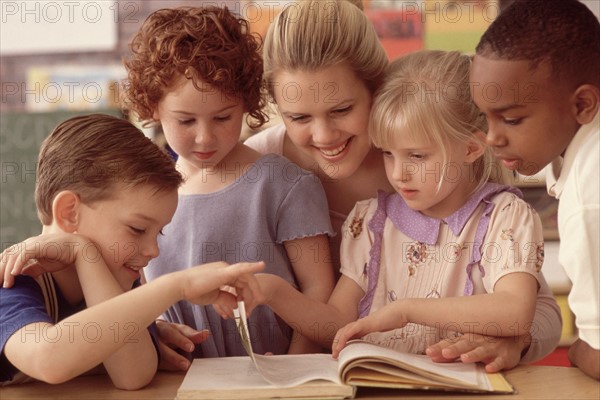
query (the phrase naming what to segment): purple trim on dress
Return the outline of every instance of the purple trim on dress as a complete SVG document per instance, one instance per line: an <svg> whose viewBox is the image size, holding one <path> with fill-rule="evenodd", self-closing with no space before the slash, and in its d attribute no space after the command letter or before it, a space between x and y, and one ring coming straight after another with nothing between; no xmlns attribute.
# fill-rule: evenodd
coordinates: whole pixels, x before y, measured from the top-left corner
<svg viewBox="0 0 600 400"><path fill-rule="evenodd" d="M378 191L377 196L378 207L374 215L368 224L368 228L374 233L374 241L369 253L370 257L367 269L368 286L365 294L358 304L359 319L368 315L371 307L378 279L380 268L381 248L386 217L386 200L389 194L383 191Z"/></svg>

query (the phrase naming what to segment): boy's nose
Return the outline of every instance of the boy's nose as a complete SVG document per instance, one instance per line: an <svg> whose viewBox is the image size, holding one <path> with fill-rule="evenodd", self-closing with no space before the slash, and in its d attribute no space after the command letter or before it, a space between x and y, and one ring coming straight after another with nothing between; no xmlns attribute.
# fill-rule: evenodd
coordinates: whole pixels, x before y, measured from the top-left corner
<svg viewBox="0 0 600 400"><path fill-rule="evenodd" d="M506 146L507 142L506 136L503 133L500 127L496 124L489 124L489 128L486 137L486 145L493 147L501 147Z"/></svg>
<svg viewBox="0 0 600 400"><path fill-rule="evenodd" d="M155 239L150 239L144 242L140 245L142 246L140 250L141 255L152 259L158 257L159 253L158 241Z"/></svg>

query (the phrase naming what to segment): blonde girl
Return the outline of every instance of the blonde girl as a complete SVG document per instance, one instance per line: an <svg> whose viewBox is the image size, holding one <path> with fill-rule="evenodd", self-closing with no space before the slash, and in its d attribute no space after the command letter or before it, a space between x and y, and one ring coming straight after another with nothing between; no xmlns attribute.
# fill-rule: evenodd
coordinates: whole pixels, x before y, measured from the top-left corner
<svg viewBox="0 0 600 400"><path fill-rule="evenodd" d="M387 78L374 103L370 123L370 132L374 145L382 150L387 176L395 190L393 194L380 192L377 199L358 203L348 221L361 221L362 231L348 231L349 236L343 248L345 273L355 281L365 293L358 306L359 320L343 328L337 333L333 351L335 357L349 338L366 335L371 341L414 352L424 352L427 346L439 340L464 333L514 337L528 334L531 330L538 290L549 291L540 271L543 261L543 239L539 215L521 198L517 189L490 182L502 177L484 143L485 119L471 100L468 80L471 57L457 52L425 51L403 57L390 65ZM548 328L559 333L559 325Z"/></svg>

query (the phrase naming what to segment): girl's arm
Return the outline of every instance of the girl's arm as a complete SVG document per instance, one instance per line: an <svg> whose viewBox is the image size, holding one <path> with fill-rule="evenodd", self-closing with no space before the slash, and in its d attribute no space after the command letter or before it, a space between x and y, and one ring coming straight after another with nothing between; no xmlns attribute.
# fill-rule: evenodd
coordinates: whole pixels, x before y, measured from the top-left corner
<svg viewBox="0 0 600 400"><path fill-rule="evenodd" d="M339 330L334 340L333 355L337 356L348 340L374 332L387 331L403 327L409 323L422 324L444 330L456 331L465 334L475 333L496 336L520 336L528 333L533 319L537 289L537 281L531 274L515 272L500 278L496 284L493 293L456 297L434 299L420 298L400 299L382 308L376 312Z"/></svg>
<svg viewBox="0 0 600 400"><path fill-rule="evenodd" d="M20 370L37 379L52 383L60 383L72 378L111 358L111 377L118 388L135 389L143 386L151 380L156 370L156 353L151 342L144 342L138 338L148 335L146 327L161 313L172 304L183 299L204 304L221 301L235 303L237 299L219 291L220 287L227 284L235 287L242 296L261 299L258 284L251 274L262 269L262 264L237 264L229 267L222 263L214 263L167 275L136 289L100 302L98 292L90 293L90 300L98 303L53 325L46 323L36 323L25 326L10 337L4 349L7 359ZM128 353L136 359L123 361L122 365L117 364L118 357L110 358L126 347L145 352L141 354ZM98 265L78 256L75 263L78 272L85 266L104 278ZM82 280L83 291L89 291L93 283ZM111 285L104 290L104 294L118 290ZM152 364L144 365L139 362L149 359ZM97 280L95 284L100 285L107 281ZM120 377L113 376L118 370ZM131 370L135 368L144 371Z"/></svg>
<svg viewBox="0 0 600 400"><path fill-rule="evenodd" d="M520 363L529 363L539 360L551 353L556 347L560 339L562 324L560 310L549 287L541 273L539 277L540 287L537 295L535 315L529 334L518 337L506 337L486 336L474 334L451 339L445 339L427 348L426 352L435 362L452 362L459 357L462 362L483 362L486 366L486 371L490 373L513 368Z"/></svg>
<svg viewBox="0 0 600 400"><path fill-rule="evenodd" d="M301 292L310 299L323 303L327 302L335 286L335 281L328 240L326 234L284 242L285 247ZM291 325L294 331L288 354L316 353L321 351L321 346L314 342L310 336L310 330L298 329L295 325Z"/></svg>
<svg viewBox="0 0 600 400"><path fill-rule="evenodd" d="M364 296L364 292L357 283L345 276L341 276L328 302L324 303L310 298L293 287L287 282L278 276L270 274L258 274L257 278L265 295L264 302L288 324L301 332L311 340L325 347L329 348L338 329L348 323L356 320L358 316L357 310L360 299Z"/></svg>

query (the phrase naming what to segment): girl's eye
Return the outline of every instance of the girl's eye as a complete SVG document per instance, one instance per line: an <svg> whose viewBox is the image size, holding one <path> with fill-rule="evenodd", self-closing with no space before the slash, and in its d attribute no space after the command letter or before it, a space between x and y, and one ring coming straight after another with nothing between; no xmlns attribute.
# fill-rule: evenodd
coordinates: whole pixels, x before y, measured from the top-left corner
<svg viewBox="0 0 600 400"><path fill-rule="evenodd" d="M512 118L514 119L509 118L505 118L503 122L507 125L515 126L520 124L523 119L524 118Z"/></svg>
<svg viewBox="0 0 600 400"><path fill-rule="evenodd" d="M300 122L305 120L306 118L306 116L300 115L298 116L290 116L289 119L293 122Z"/></svg>
<svg viewBox="0 0 600 400"><path fill-rule="evenodd" d="M387 150L380 149L380 151L384 157L393 157L391 152L389 151L385 151Z"/></svg>
<svg viewBox="0 0 600 400"><path fill-rule="evenodd" d="M225 116L219 116L215 117L215 121L216 120L220 122L229 121L231 118L231 116L229 115Z"/></svg>
<svg viewBox="0 0 600 400"><path fill-rule="evenodd" d="M178 120L178 123L181 125L190 125L195 120L191 119L186 119L188 120Z"/></svg>
<svg viewBox="0 0 600 400"><path fill-rule="evenodd" d="M425 158L425 156L421 154L412 154L411 153L410 158L414 160L421 161Z"/></svg>

